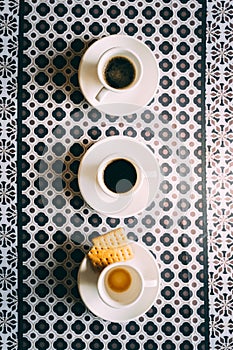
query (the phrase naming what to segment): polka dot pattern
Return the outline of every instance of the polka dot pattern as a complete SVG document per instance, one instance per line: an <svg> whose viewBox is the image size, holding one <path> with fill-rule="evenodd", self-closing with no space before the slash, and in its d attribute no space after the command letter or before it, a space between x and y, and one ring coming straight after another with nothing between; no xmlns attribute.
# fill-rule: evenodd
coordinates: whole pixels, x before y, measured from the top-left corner
<svg viewBox="0 0 233 350"><path fill-rule="evenodd" d="M22 254L22 291L21 300L23 349L104 349L106 345L110 349L192 349L205 350L205 307L203 233L204 221L202 189L203 167L201 156L204 135L201 127L203 70L202 53L202 4L198 1L141 1L135 0L118 2L105 0L76 2L72 0L41 2L35 0L22 3L21 18L22 41L20 49L21 68L20 75L20 112L22 119L20 134L22 138L21 151L21 194L20 201L22 234L19 238ZM79 266L90 247L92 238L121 225L125 226L128 237L146 246L159 263L162 278L161 291L153 306L141 317L122 324L103 320L94 316L83 303L78 292L76 279ZM80 160L90 146L100 140L115 135L123 135L137 139L147 145L158 160L162 176L157 197L142 213L132 217L120 219L102 216L91 209L81 196L77 176ZM152 102L142 112L120 117L106 115L89 105L80 90L77 73L82 55L91 44L100 38L111 34L123 34L137 38L147 44L157 59L160 71L160 80L157 93ZM3 184L2 192L9 194L3 198L8 204L7 217L14 223L15 207L9 204L13 195L11 186ZM12 156L11 144L3 140L1 146L7 151L2 154L3 162ZM5 129L8 136L13 135L15 127L8 116ZM5 287L10 289L15 277L10 272ZM9 81L6 86L11 96L15 96L14 88ZM8 31L14 30L14 21L9 19ZM14 254L6 256L13 267ZM12 169L8 169L9 176L15 177ZM1 274L6 272L1 264ZM9 226L4 228L10 235ZM13 55L11 65L14 70ZM9 45L9 51L15 49ZM12 12L14 6L11 0Z"/></svg>

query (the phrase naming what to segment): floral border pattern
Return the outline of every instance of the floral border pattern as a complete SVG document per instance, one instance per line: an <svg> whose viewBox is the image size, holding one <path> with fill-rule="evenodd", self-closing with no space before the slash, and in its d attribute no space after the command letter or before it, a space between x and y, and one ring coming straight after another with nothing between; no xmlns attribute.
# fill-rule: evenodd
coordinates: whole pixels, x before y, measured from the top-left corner
<svg viewBox="0 0 233 350"><path fill-rule="evenodd" d="M17 349L17 250L17 171L16 167L17 153L17 67L18 38L17 36L18 22L18 1L0 1L0 83L0 335L0 348L10 350Z"/></svg>
<svg viewBox="0 0 233 350"><path fill-rule="evenodd" d="M209 293L210 315L210 348L217 350L233 347L232 304L231 293L233 284L232 277L232 213L232 170L232 116L233 112L232 103L233 94L231 85L233 81L232 76L232 22L233 11L231 2L210 1L207 5L207 60L206 81L207 139L207 191L208 213L209 253ZM0 91L0 180L1 185L0 192L1 203L0 216L0 242L1 246L0 265L0 279L5 281L5 286L1 289L0 300L0 322L2 338L0 346L5 349L17 349L17 243L16 212L16 169L17 131L16 127L17 107L17 53L18 1L0 1L2 35L0 39L0 72L1 76Z"/></svg>
<svg viewBox="0 0 233 350"><path fill-rule="evenodd" d="M232 313L233 297L232 293L233 281L233 257L232 253L233 245L232 229L233 225L233 193L232 188L233 174L232 169L233 163L232 159L233 150L232 146L233 136L233 67L233 49L232 45L233 37L233 1L210 1L208 5L207 20L207 37L206 47L207 51L206 72L206 86L207 152L207 208L208 212L209 268L210 345L213 350L233 349L233 330Z"/></svg>

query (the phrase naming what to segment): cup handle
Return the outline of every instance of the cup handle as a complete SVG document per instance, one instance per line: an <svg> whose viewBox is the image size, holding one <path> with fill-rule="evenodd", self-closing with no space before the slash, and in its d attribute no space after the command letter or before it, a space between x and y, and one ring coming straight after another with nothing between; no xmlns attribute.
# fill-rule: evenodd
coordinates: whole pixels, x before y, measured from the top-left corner
<svg viewBox="0 0 233 350"><path fill-rule="evenodd" d="M158 281L156 280L145 280L144 283L145 287L156 287L158 285Z"/></svg>
<svg viewBox="0 0 233 350"><path fill-rule="evenodd" d="M102 99L104 99L104 97L108 94L109 90L104 87L102 87L100 91L97 93L96 98L97 101L101 102Z"/></svg>

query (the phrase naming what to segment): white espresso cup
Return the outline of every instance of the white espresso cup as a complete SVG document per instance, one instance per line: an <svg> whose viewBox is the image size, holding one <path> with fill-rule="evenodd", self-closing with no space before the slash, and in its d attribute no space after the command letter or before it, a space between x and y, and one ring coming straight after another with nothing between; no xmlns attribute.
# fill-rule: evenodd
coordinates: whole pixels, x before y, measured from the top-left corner
<svg viewBox="0 0 233 350"><path fill-rule="evenodd" d="M142 63L138 55L131 50L119 47L116 47L109 49L102 54L97 64L97 74L102 87L97 93L96 98L98 101L102 101L104 99L108 92L120 93L127 92L135 88L139 83L141 79L143 71Z"/></svg>
<svg viewBox="0 0 233 350"><path fill-rule="evenodd" d="M98 279L97 286L100 297L106 304L110 306L115 308L119 308L128 307L134 305L141 297L145 288L149 287L152 288L157 286L158 280L145 280L141 273L138 269L127 263L122 262L118 262L109 265L102 270Z"/></svg>
<svg viewBox="0 0 233 350"><path fill-rule="evenodd" d="M133 160L125 156L121 156L120 154L111 154L102 161L99 166L97 170L97 183L105 193L112 197L116 197L128 195L134 192L139 190L142 184L143 180L143 171L139 165Z"/></svg>

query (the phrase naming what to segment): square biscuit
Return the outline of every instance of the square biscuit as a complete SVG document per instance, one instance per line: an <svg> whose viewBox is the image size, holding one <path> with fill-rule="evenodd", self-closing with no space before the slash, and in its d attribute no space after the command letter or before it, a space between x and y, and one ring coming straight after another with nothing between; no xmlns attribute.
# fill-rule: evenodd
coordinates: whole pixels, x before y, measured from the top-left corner
<svg viewBox="0 0 233 350"><path fill-rule="evenodd" d="M118 228L107 233L103 235L93 238L93 246L88 253L88 257L92 263L93 266L99 269L103 268L108 265L115 262L120 262L126 261L133 258L134 256L133 250L131 245L124 232L124 228Z"/></svg>
<svg viewBox="0 0 233 350"><path fill-rule="evenodd" d="M115 248L123 246L128 244L129 242L124 232L124 229L122 228L118 228L116 229L111 231L107 233L94 238L93 239L92 241L94 246L101 248Z"/></svg>
<svg viewBox="0 0 233 350"><path fill-rule="evenodd" d="M100 249L99 248L94 246L88 253L88 256L94 266L98 268L102 268L112 263L126 261L132 259L134 255L133 252L132 247L129 245L126 246L118 248Z"/></svg>

